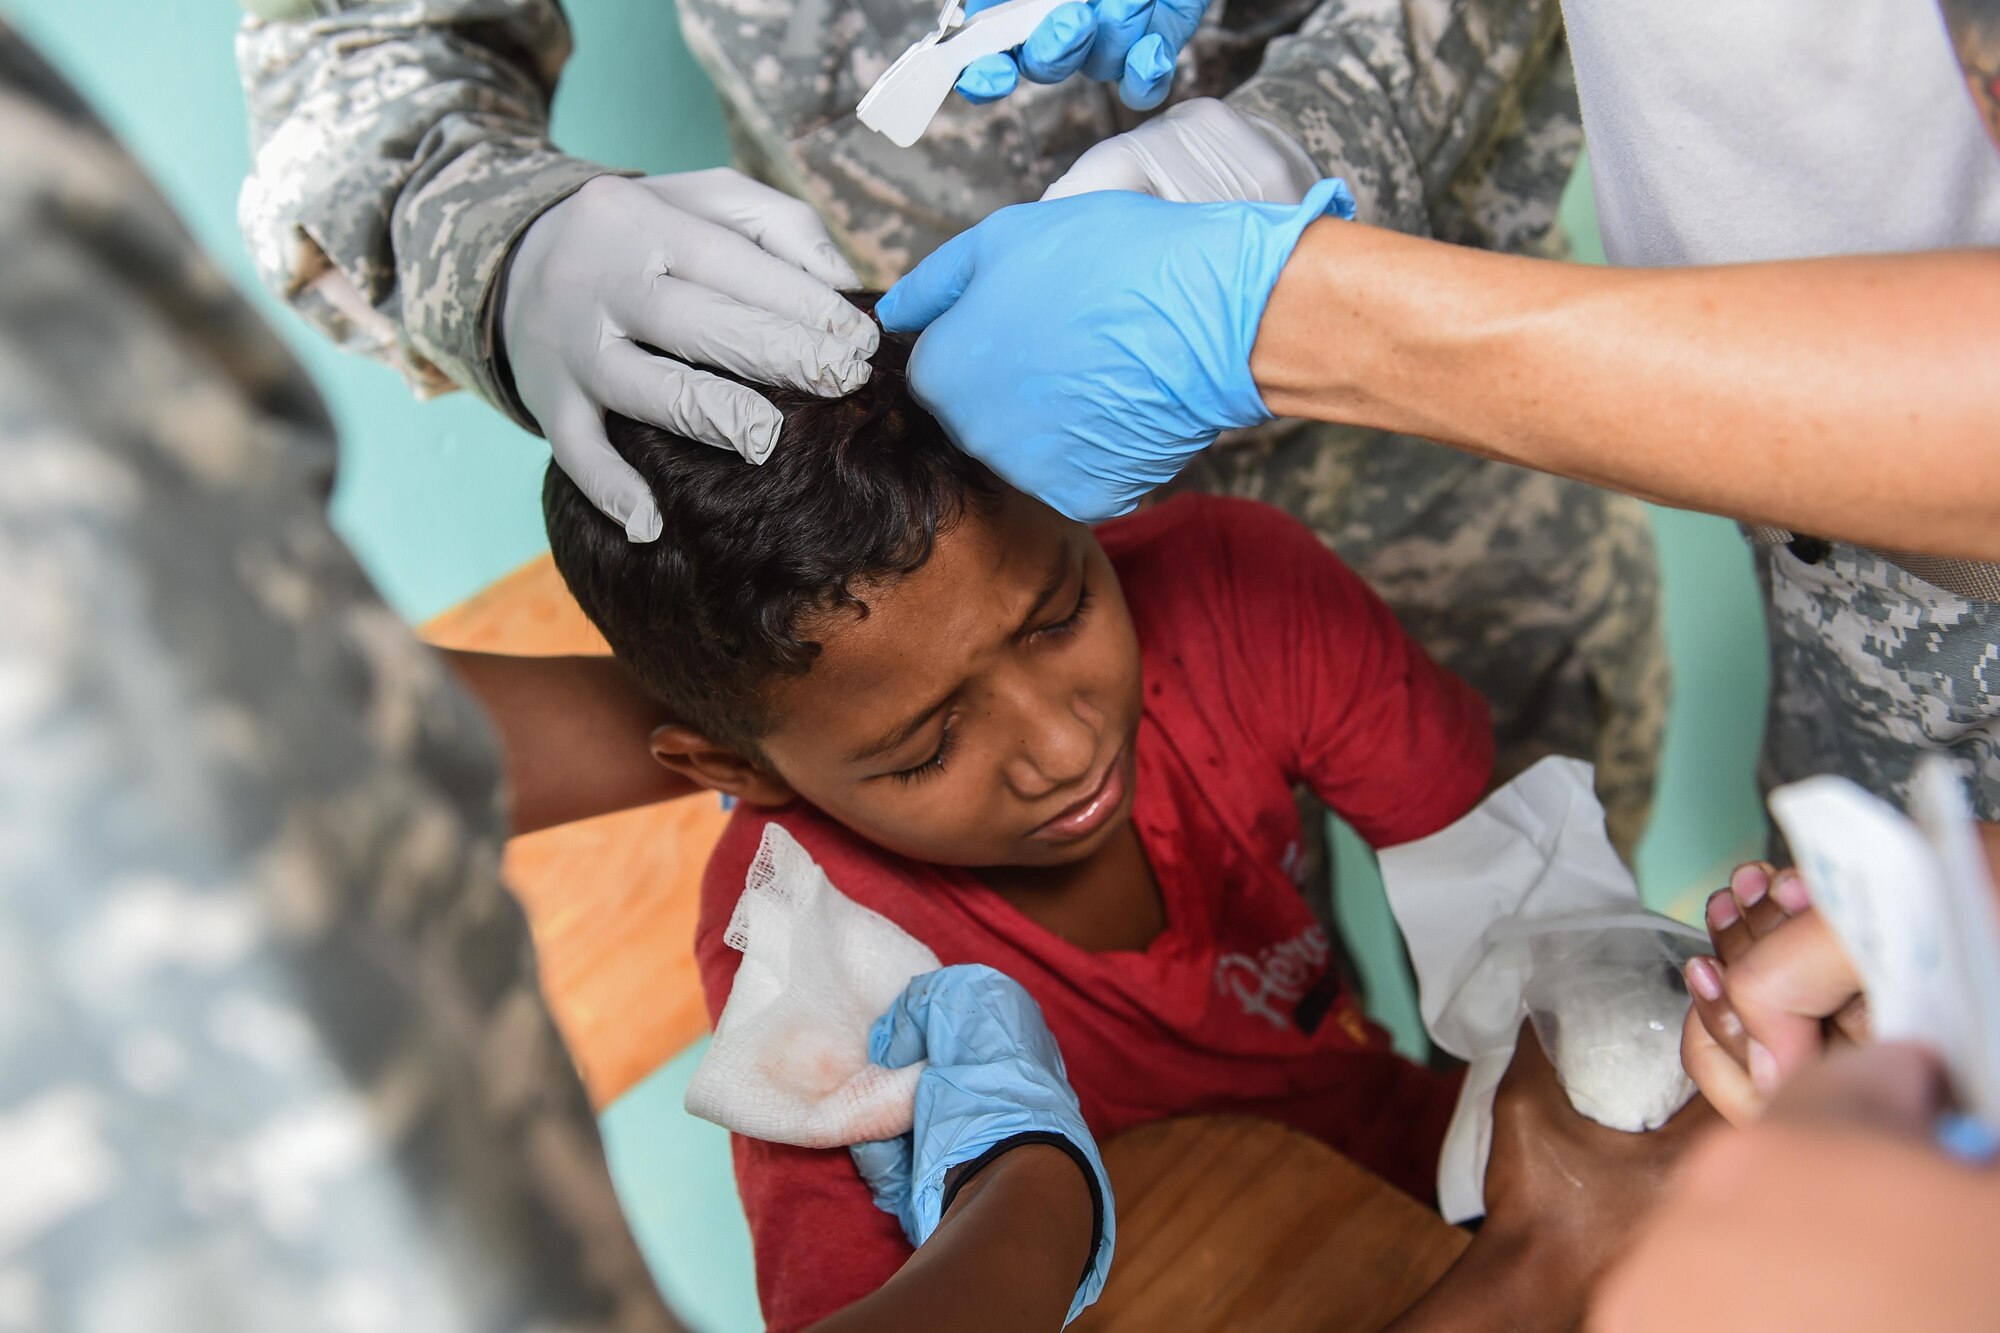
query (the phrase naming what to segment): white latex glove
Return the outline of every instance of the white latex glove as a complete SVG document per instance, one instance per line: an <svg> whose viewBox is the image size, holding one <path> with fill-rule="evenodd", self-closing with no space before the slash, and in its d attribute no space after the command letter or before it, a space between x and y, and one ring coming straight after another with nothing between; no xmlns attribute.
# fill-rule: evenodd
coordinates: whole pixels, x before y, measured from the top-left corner
<svg viewBox="0 0 2000 1333"><path fill-rule="evenodd" d="M607 441L603 415L611 410L764 462L777 440L782 416L760 393L693 367L716 366L750 379L837 397L865 384L879 334L874 321L835 291L862 285L809 205L725 168L641 179L608 176L594 179L537 219L524 234L509 267L500 327L519 398L548 436L556 462L603 512L622 523L632 541L655 540L662 524L650 490Z"/></svg>
<svg viewBox="0 0 2000 1333"><path fill-rule="evenodd" d="M1216 99L1202 98L1180 103L1133 130L1102 141L1084 153L1073 167L1044 192L1045 201L1096 191L1119 190L1149 194L1171 202L1207 203L1242 200L1296 205L1322 175L1305 150L1274 124L1245 114Z"/></svg>

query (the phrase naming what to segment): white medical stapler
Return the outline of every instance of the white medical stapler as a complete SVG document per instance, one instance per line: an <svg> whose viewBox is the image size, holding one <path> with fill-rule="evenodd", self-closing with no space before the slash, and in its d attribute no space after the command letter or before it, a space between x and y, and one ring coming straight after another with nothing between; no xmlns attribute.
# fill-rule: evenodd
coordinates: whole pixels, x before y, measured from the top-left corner
<svg viewBox="0 0 2000 1333"><path fill-rule="evenodd" d="M961 0L946 0L935 29L905 51L871 87L856 108L861 123L885 135L900 148L917 143L963 71L982 56L1004 52L1022 44L1042 20L1068 0L1008 0L966 17Z"/></svg>

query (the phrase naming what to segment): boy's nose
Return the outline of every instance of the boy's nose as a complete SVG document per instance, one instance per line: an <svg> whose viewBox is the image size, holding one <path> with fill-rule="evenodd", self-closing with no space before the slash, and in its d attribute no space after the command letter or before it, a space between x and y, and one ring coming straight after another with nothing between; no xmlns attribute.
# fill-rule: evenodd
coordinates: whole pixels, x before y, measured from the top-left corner
<svg viewBox="0 0 2000 1333"><path fill-rule="evenodd" d="M1067 786L1079 785L1090 777L1099 757L1102 715L1082 699L1072 698L1044 702L1029 715L1019 750L1009 766L1008 779L1018 794L1029 799L1040 799Z"/></svg>

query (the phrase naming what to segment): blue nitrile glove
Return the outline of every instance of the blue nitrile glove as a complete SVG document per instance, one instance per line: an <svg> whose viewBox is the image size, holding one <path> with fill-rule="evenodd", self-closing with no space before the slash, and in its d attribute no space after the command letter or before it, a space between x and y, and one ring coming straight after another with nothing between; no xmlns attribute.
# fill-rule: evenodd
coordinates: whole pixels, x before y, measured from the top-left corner
<svg viewBox="0 0 2000 1333"><path fill-rule="evenodd" d="M956 85L962 96L976 104L989 103L1013 92L1022 76L1039 83L1058 83L1080 72L1092 80L1118 83L1121 101L1137 111L1158 107L1169 93L1178 54L1202 21L1208 0L1092 0L1062 6L1042 21L1024 44L1013 52L984 56L966 67ZM1000 0L973 0L965 6L968 16Z"/></svg>
<svg viewBox="0 0 2000 1333"><path fill-rule="evenodd" d="M1109 191L1005 208L944 244L880 299L875 313L890 332L924 331L908 363L912 391L958 444L1014 487L1076 519L1094 522L1130 511L1145 494L1171 478L1221 431L1272 419L1250 373L1250 356L1270 293L1305 227L1326 213L1351 218L1354 202L1343 181L1328 179L1314 185L1300 205L1169 203L1143 194Z"/></svg>
<svg viewBox="0 0 2000 1333"><path fill-rule="evenodd" d="M1014 980L984 965L956 965L918 976L871 1030L870 1059L893 1069L929 1059L917 1086L913 1131L896 1139L854 1145L850 1151L879 1208L897 1218L911 1244L921 1246L935 1230L950 1202L944 1182L953 1167L992 1159L1009 1148L1042 1141L1062 1148L1075 1158L1092 1186L1097 1244L1066 1318L1073 1319L1098 1298L1109 1270L1114 1244L1113 1202L1108 1178L1065 1073L1062 1057L1035 1001Z"/></svg>

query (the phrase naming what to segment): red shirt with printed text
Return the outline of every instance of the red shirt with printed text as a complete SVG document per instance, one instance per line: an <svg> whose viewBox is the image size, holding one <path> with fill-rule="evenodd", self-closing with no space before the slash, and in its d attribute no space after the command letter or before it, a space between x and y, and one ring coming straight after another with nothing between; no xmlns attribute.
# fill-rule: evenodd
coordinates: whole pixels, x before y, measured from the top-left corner
<svg viewBox="0 0 2000 1333"><path fill-rule="evenodd" d="M1456 1084L1399 1058L1329 969L1331 950L1292 877L1301 857L1293 783L1304 783L1378 848L1423 836L1449 824L1476 803L1492 768L1492 736L1484 702L1407 638L1386 606L1295 519L1250 501L1186 497L1102 526L1097 533L1119 577L1140 641L1144 681L1132 820L1162 892L1168 928L1143 952L1086 953L1033 922L967 872L906 861L863 841L809 806L739 810L718 845L705 879L696 951L712 1015L721 1011L739 958L721 938L767 822L782 822L849 898L888 917L931 948L943 964L986 963L1013 977L1037 1000L1057 1040L1089 1126L1099 1140L1165 1116L1223 1112L1270 1117L1307 1132L1419 1197L1428 1198ZM880 1286L911 1253L895 1221L875 1208L847 1153L767 1144L735 1137L738 1182L753 1233L760 1295L772 1333L784 1333L832 1313Z"/></svg>

